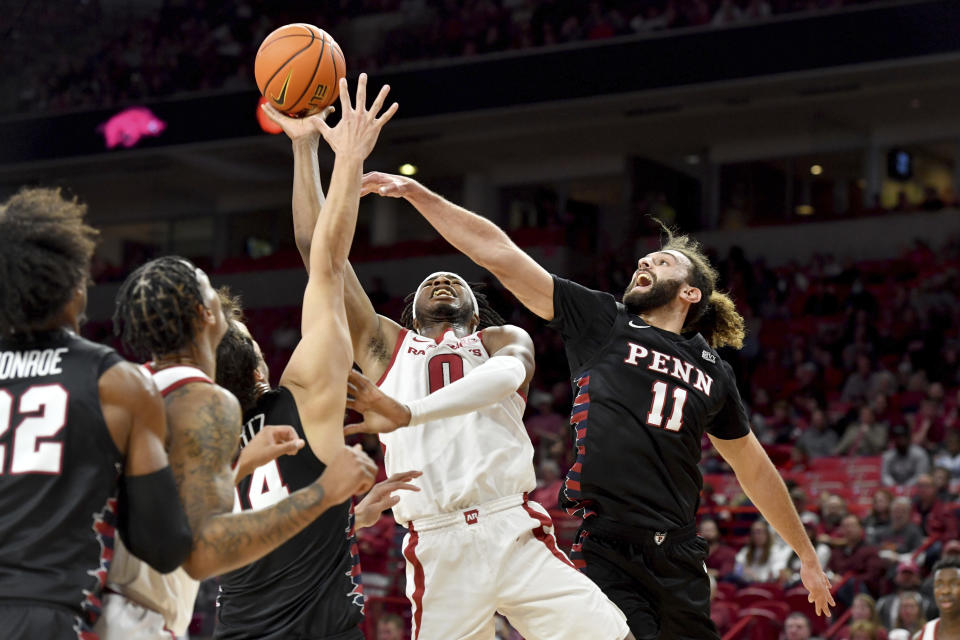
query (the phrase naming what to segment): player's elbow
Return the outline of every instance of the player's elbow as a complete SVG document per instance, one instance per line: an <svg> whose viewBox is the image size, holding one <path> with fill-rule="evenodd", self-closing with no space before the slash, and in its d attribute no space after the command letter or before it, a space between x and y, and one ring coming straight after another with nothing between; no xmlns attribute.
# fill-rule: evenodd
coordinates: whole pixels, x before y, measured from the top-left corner
<svg viewBox="0 0 960 640"><path fill-rule="evenodd" d="M199 581L204 580L222 573L219 568L215 558L210 557L210 554L196 549L187 559L182 566L185 572L192 578Z"/></svg>

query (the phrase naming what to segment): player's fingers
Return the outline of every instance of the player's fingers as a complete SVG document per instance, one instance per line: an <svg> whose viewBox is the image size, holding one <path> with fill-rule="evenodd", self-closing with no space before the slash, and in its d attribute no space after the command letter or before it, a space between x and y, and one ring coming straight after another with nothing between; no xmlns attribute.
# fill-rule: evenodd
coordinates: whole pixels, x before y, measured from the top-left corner
<svg viewBox="0 0 960 640"><path fill-rule="evenodd" d="M351 100L349 94L348 84L345 77L340 79L339 84L339 94L341 103L341 107L343 116L346 116L347 113L352 110Z"/></svg>
<svg viewBox="0 0 960 640"><path fill-rule="evenodd" d="M384 502L384 506L382 510L387 508L391 508L397 505L401 499L400 496L391 496Z"/></svg>
<svg viewBox="0 0 960 640"><path fill-rule="evenodd" d="M271 105L268 103L264 103L261 108L270 120L281 126L285 125L284 120L285 116L284 116Z"/></svg>
<svg viewBox="0 0 960 640"><path fill-rule="evenodd" d="M365 422L353 423L355 424L347 425L344 429L344 435L347 436L361 434L371 433L375 433L375 431L368 429L368 428Z"/></svg>
<svg viewBox="0 0 960 640"><path fill-rule="evenodd" d="M332 130L330 126L322 119L317 119L310 121L316 130L326 139L328 135Z"/></svg>
<svg viewBox="0 0 960 640"><path fill-rule="evenodd" d="M361 73L358 78L358 82L356 94L356 101L355 106L358 111L365 111L366 107L366 99L367 77L367 73Z"/></svg>
<svg viewBox="0 0 960 640"><path fill-rule="evenodd" d="M335 106L332 105L327 107L314 117L320 120L324 120L334 113L336 109Z"/></svg>
<svg viewBox="0 0 960 640"><path fill-rule="evenodd" d="M403 482L422 476L424 472L417 470L408 470L410 471L399 472L391 475L387 480L387 482Z"/></svg>
<svg viewBox="0 0 960 640"><path fill-rule="evenodd" d="M380 111L390 90L390 85L386 84L381 89L376 97L374 102L371 107L370 112L375 117Z"/></svg>
<svg viewBox="0 0 960 640"><path fill-rule="evenodd" d="M378 126L383 127L393 116L397 111L399 107L398 103L394 102L385 112L374 121Z"/></svg>
<svg viewBox="0 0 960 640"><path fill-rule="evenodd" d="M398 490L404 490L417 492L421 491L420 487L410 484L406 483L402 483L395 486L391 487L391 492Z"/></svg>
<svg viewBox="0 0 960 640"><path fill-rule="evenodd" d="M295 455L299 450L305 446L305 441L302 439L297 439L292 441L284 443L281 450L281 455Z"/></svg>

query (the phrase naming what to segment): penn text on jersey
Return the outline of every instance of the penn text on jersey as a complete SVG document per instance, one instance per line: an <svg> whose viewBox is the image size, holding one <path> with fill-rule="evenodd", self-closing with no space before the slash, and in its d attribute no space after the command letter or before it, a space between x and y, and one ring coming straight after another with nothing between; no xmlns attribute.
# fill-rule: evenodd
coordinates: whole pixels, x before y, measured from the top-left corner
<svg viewBox="0 0 960 640"><path fill-rule="evenodd" d="M712 377L693 365L678 358L645 347L633 342L627 342L628 351L624 363L634 366L640 366L640 360L650 358L647 369L652 371L669 375L688 384L691 383L692 372L696 371L696 377L693 383L693 387L710 397L713 381Z"/></svg>

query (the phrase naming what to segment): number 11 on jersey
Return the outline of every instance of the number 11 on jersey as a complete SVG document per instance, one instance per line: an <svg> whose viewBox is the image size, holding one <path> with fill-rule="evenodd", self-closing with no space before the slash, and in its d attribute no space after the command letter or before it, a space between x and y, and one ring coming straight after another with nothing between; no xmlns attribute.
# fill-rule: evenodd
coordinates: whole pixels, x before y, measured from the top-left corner
<svg viewBox="0 0 960 640"><path fill-rule="evenodd" d="M652 386L653 398L652 405L647 417L647 423L653 426L661 427L674 432L679 431L683 422L683 409L687 396L687 390L679 387L673 388L673 401L671 414L665 425L662 425L663 419L663 411L668 391L668 384L662 381L658 381Z"/></svg>

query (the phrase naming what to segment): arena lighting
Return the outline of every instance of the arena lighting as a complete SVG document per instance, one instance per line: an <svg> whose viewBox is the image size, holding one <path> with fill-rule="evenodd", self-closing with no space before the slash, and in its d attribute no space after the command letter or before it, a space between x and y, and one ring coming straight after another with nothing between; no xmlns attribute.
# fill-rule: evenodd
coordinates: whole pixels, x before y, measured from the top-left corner
<svg viewBox="0 0 960 640"><path fill-rule="evenodd" d="M815 164L810 167L810 173L815 176L821 175L823 172L823 168L820 164Z"/></svg>
<svg viewBox="0 0 960 640"><path fill-rule="evenodd" d="M418 171L418 167L409 163L405 163L399 166L398 170L400 174L406 176L410 176L415 175Z"/></svg>
<svg viewBox="0 0 960 640"><path fill-rule="evenodd" d="M696 165L700 164L701 159L698 154L690 154L685 157L685 162L689 165Z"/></svg>
<svg viewBox="0 0 960 640"><path fill-rule="evenodd" d="M806 204L802 204L795 207L795 212L797 215L806 216L814 214L814 209L812 205Z"/></svg>

